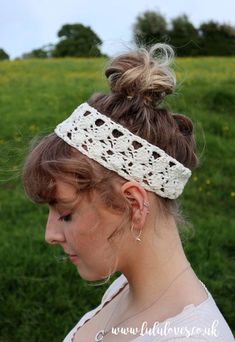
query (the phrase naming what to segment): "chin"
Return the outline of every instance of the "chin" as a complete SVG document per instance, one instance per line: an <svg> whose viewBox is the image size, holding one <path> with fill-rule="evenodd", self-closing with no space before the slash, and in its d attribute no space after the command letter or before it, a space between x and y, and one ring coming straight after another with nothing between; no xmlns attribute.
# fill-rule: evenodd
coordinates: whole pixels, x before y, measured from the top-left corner
<svg viewBox="0 0 235 342"><path fill-rule="evenodd" d="M106 279L107 279L109 274L108 273L104 274L105 273L100 274L96 273L86 273L81 272L81 269L79 269L78 272L83 280L94 282L95 281L102 281Z"/></svg>

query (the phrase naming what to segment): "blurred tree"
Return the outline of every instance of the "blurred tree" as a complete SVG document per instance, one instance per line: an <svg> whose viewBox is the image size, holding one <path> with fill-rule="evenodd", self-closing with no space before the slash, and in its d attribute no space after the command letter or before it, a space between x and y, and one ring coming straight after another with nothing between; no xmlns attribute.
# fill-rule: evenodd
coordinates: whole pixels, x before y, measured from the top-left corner
<svg viewBox="0 0 235 342"><path fill-rule="evenodd" d="M201 24L199 28L200 40L201 54L204 55L211 55L209 56L216 55L222 56L231 55L235 55L235 28L230 25L226 24L221 24L217 22L213 21L209 21Z"/></svg>
<svg viewBox="0 0 235 342"><path fill-rule="evenodd" d="M0 49L0 60L9 60L10 57L9 56L1 47Z"/></svg>
<svg viewBox="0 0 235 342"><path fill-rule="evenodd" d="M23 59L38 58L47 58L47 52L42 49L36 49L32 50L32 51L28 53L24 53L22 56Z"/></svg>
<svg viewBox="0 0 235 342"><path fill-rule="evenodd" d="M177 52L177 55L182 56L193 56L198 54L198 44L199 36L198 31L189 20L187 15L183 14L171 20L171 28L169 31L170 41L175 48Z"/></svg>
<svg viewBox="0 0 235 342"><path fill-rule="evenodd" d="M24 53L22 56L23 59L36 58L48 58L52 57L52 54L54 46L53 44L47 44L40 48L32 50L32 51L28 53Z"/></svg>
<svg viewBox="0 0 235 342"><path fill-rule="evenodd" d="M152 11L147 11L138 16L133 26L133 34L134 40L137 46L154 44L158 42L166 42L171 44L175 49L178 56L190 56L207 55L211 56L216 55L224 56L231 55L235 55L235 27L228 24L222 24L212 21L202 23L198 29L190 22L188 16L184 14L172 19L172 20L169 26L165 18L160 13Z"/></svg>
<svg viewBox="0 0 235 342"><path fill-rule="evenodd" d="M139 46L143 44L146 45L153 44L158 42L162 42L166 39L167 29L167 24L166 20L162 14L152 11L146 11L141 15L137 17L136 22L133 27L134 39L135 42L137 46Z"/></svg>
<svg viewBox="0 0 235 342"><path fill-rule="evenodd" d="M102 55L100 51L99 47L102 43L102 41L90 27L83 26L82 24L67 24L62 26L58 33L60 40L55 46L55 48L52 54L53 57L80 56L88 57L95 56L100 56Z"/></svg>

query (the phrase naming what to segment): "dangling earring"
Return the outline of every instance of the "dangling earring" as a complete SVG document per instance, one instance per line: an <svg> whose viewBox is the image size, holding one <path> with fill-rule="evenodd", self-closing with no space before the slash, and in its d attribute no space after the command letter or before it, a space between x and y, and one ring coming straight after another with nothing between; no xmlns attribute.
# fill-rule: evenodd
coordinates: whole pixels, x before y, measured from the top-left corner
<svg viewBox="0 0 235 342"><path fill-rule="evenodd" d="M135 236L135 239L140 242L141 242L140 235L141 237L142 231L141 229L140 232L138 236ZM133 229L134 225L132 223L131 230L131 231L134 236L133 232Z"/></svg>

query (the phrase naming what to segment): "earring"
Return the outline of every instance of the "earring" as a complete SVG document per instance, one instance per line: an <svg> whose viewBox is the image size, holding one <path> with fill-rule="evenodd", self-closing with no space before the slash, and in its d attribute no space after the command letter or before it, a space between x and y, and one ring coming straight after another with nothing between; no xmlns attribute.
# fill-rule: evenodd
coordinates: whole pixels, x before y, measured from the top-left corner
<svg viewBox="0 0 235 342"><path fill-rule="evenodd" d="M145 202L144 201L143 206L147 208L147 215L149 212L149 204Z"/></svg>
<svg viewBox="0 0 235 342"><path fill-rule="evenodd" d="M140 232L138 236L135 236L135 239L140 242L141 242L140 235L141 237L142 231L141 229ZM134 236L133 232L133 229L134 225L132 223L131 230L131 231Z"/></svg>

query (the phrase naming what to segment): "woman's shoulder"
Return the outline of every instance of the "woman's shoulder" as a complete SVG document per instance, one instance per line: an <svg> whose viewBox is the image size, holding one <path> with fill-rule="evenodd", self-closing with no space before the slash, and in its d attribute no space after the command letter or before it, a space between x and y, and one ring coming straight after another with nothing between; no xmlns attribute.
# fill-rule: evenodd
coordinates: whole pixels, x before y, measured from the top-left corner
<svg viewBox="0 0 235 342"><path fill-rule="evenodd" d="M177 315L173 317L170 317L163 322L156 322L155 327L152 331L152 337L151 332L144 335L133 340L133 342L185 342L186 340L190 342L216 342L220 341L227 342L234 342L234 337L224 317L218 307L211 294L204 284L200 281L207 293L207 299L198 305L190 304L184 307L184 309Z"/></svg>
<svg viewBox="0 0 235 342"><path fill-rule="evenodd" d="M177 342L184 342L186 338L191 342L212 342L216 341L231 342L235 342L231 331L226 321L215 302L211 294L204 284L201 282L207 293L207 299L198 305L190 304L184 307L184 309L177 315L173 317L170 317L163 322L156 322L153 329L147 327L143 328L142 335L132 340L134 342L168 342L172 341ZM110 301L117 292L128 282L126 277L122 274L117 278L115 279L105 292L102 298L100 305L94 309L86 313L79 321L66 337L63 342L71 342L73 336L77 329L96 314L104 306L106 302Z"/></svg>

